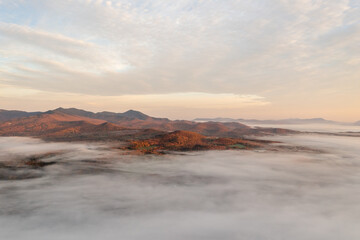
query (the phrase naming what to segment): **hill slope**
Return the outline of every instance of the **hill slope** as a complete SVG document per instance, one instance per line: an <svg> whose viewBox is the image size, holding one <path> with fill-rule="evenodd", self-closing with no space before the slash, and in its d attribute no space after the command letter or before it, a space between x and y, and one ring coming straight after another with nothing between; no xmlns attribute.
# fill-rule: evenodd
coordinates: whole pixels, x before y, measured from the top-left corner
<svg viewBox="0 0 360 240"><path fill-rule="evenodd" d="M145 114L138 111L133 110L129 110L123 113L121 113L107 112L107 111L95 113L74 108L58 108L54 110L53 111L53 112L69 114L70 115L75 115L80 116L97 119L100 119L115 123L118 123L119 121L140 120L167 120L169 119L163 118L157 118L151 117Z"/></svg>
<svg viewBox="0 0 360 240"><path fill-rule="evenodd" d="M29 112L13 110L4 110L0 109L0 122L3 122L18 118L27 117L35 115L41 113L39 112Z"/></svg>
<svg viewBox="0 0 360 240"><path fill-rule="evenodd" d="M239 139L227 138L207 137L203 135L193 132L187 131L176 131L164 134L163 134L150 139L140 140L136 141L132 141L130 145L125 148L132 150L136 150L143 153L150 154L156 153L159 154L163 153L163 151L183 151L206 150L214 150L237 149L246 149L260 147L264 145L265 141L251 140Z"/></svg>
<svg viewBox="0 0 360 240"><path fill-rule="evenodd" d="M108 123L104 120L94 119L78 116L61 113L48 112L46 113L38 114L34 116L27 117L14 119L0 124L0 135L5 136L61 136L65 135L89 132L109 131L120 130L124 128L113 124Z"/></svg>
<svg viewBox="0 0 360 240"><path fill-rule="evenodd" d="M274 128L252 128L241 123L237 122L197 122L182 120L178 120L172 121L166 118L155 118L134 110L130 110L124 113L119 113L105 112L95 113L74 108L64 109L63 107L43 113L39 113L29 117L17 118L6 122L0 123L0 135L5 136L36 136L44 138L56 137L65 140L70 137L79 136L74 139L87 140L85 139L102 140L108 137L114 137L114 132L122 131L124 135L126 128L131 137L142 138L142 135L147 136L153 136L157 133L175 131L179 130L195 132L205 136L224 137L232 137L237 138L246 135L286 134L295 132L290 130ZM89 133L98 133L97 135L90 136ZM147 129L152 129L152 131L147 131ZM116 132L116 136L120 135ZM138 131L133 130L138 129Z"/></svg>
<svg viewBox="0 0 360 240"><path fill-rule="evenodd" d="M125 128L142 129L154 129L160 131L173 131L180 130L191 131L210 136L224 136L230 131L237 129L249 129L249 127L243 124L239 123L221 123L215 122L199 123L191 121L179 120L172 121L166 118L157 118L149 116L138 111L130 110L126 112L122 113L104 112L94 113L74 108L65 109L63 108L59 108L50 112L75 115L95 119L100 119L116 124Z"/></svg>

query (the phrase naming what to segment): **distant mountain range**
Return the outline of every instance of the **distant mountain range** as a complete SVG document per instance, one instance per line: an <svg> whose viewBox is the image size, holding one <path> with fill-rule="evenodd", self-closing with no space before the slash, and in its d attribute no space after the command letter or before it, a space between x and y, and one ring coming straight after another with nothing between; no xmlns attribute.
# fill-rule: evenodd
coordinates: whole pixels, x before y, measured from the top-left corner
<svg viewBox="0 0 360 240"><path fill-rule="evenodd" d="M180 120L173 121L166 118L160 118L152 117L138 111L130 110L123 113L105 112L100 112L96 113L74 108L58 108L44 112L31 112L0 110L0 136L34 136L46 139L69 140L90 140L113 139L117 140L132 139L139 139L164 133L179 130L195 132L208 136L231 137L240 137L246 135L259 135L279 133L294 133L295 131L277 128L253 128L238 122L199 122Z"/></svg>
<svg viewBox="0 0 360 240"><path fill-rule="evenodd" d="M320 118L301 119L297 118L284 119L276 120L265 120L247 119L243 119L221 118L197 118L193 120L199 122L207 122L211 121L218 122L237 122L247 124L267 124L271 125L292 124L326 124L347 125L360 125L360 121L353 123L349 123L333 121Z"/></svg>

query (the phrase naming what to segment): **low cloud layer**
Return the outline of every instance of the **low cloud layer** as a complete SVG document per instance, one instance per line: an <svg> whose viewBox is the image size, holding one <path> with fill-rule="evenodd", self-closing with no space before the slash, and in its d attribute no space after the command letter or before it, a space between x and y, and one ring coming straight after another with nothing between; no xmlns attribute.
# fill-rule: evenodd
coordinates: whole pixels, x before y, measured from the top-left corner
<svg viewBox="0 0 360 240"><path fill-rule="evenodd" d="M40 178L15 181L0 181L0 221L2 228L0 237L6 239L120 239L138 240L143 239L245 239L254 240L271 239L318 240L359 239L360 235L358 219L359 205L359 138L308 135L304 136L276 138L288 144L304 145L325 151L319 154L294 152L275 153L269 152L235 151L218 151L200 152L183 155L153 156L124 156L104 145L92 144L52 144L21 138L0 138L1 160L14 158L18 160L34 152L63 151L53 158L59 162L44 169Z"/></svg>

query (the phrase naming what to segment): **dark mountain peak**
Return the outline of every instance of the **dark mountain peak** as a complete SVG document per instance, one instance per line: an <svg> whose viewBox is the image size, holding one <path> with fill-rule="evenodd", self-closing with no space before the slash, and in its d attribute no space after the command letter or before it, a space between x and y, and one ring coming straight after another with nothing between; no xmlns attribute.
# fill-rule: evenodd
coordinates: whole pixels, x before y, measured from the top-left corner
<svg viewBox="0 0 360 240"><path fill-rule="evenodd" d="M101 112L96 113L99 114L109 114L114 115L117 113L107 111L103 111Z"/></svg>
<svg viewBox="0 0 360 240"><path fill-rule="evenodd" d="M151 118L149 116L139 111L131 110L127 110L129 111L124 112L122 115L129 118L134 118L142 120L147 120L145 119Z"/></svg>
<svg viewBox="0 0 360 240"><path fill-rule="evenodd" d="M74 115L86 117L93 117L94 115L94 113L89 111L81 110L83 109L71 108L66 108L60 107L50 111L48 112L53 113L62 113L72 115Z"/></svg>
<svg viewBox="0 0 360 240"><path fill-rule="evenodd" d="M322 118L311 118L311 120L319 120L324 121L326 119ZM327 119L326 121L328 121Z"/></svg>
<svg viewBox="0 0 360 240"><path fill-rule="evenodd" d="M146 115L142 113L141 112L136 110L131 109L127 111L122 114L141 114Z"/></svg>
<svg viewBox="0 0 360 240"><path fill-rule="evenodd" d="M130 112L128 113L135 112L140 112L132 109L130 109L127 111L123 113L127 113Z"/></svg>
<svg viewBox="0 0 360 240"><path fill-rule="evenodd" d="M81 109L73 108L67 108L59 107L51 111L62 112L76 111L83 112L89 112Z"/></svg>

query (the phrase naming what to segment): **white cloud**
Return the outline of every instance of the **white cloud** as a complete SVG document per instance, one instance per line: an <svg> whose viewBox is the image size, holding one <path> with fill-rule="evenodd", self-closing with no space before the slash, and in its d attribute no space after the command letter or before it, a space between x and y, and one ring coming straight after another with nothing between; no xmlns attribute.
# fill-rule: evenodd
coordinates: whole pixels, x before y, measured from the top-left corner
<svg viewBox="0 0 360 240"><path fill-rule="evenodd" d="M45 72L51 72L55 75L62 72L75 72L79 71L92 73L96 73L108 71L121 71L129 67L122 62L120 58L106 48L97 45L93 43L68 37L62 35L15 24L3 23L0 22L0 33L2 33L2 38L0 41L7 47L1 50L2 54L7 57L7 66L12 68L15 72L20 72L26 68L33 72L39 71L37 77ZM57 70L49 66L55 66L63 68Z"/></svg>
<svg viewBox="0 0 360 240"><path fill-rule="evenodd" d="M124 0L114 1L50 1L38 0L24 1L4 1L5 11L0 16L1 26L0 44L4 47L0 51L5 60L0 58L0 80L9 84L48 91L67 92L98 95L161 94L184 92L196 92L244 94L253 93L269 98L280 98L289 94L296 96L302 90L314 95L323 89L324 85L332 84L331 88L337 88L346 95L346 89L356 84L356 77L360 74L358 57L359 47L359 32L358 9L353 3L346 0L314 1L307 0L241 1L230 0L218 1L197 1L193 0L171 1Z"/></svg>
<svg viewBox="0 0 360 240"><path fill-rule="evenodd" d="M12 168L2 168L2 176L34 176L40 178L29 180L1 181L0 222L2 228L0 232L1 239L34 239L38 240L59 239L76 240L113 239L140 240L146 239L169 240L197 239L201 240L236 239L256 240L263 239L319 240L360 239L359 219L360 185L359 177L360 165L360 139L355 137L342 137L309 135L270 138L294 147L304 146L325 151L325 153L298 151L259 152L255 151L203 151L192 153L157 156L126 156L120 154L113 144L79 143L50 143L28 138L0 138L0 160L16 163L40 153L44 157L43 161L54 161L58 164L41 171L37 169L25 168L15 172Z"/></svg>

